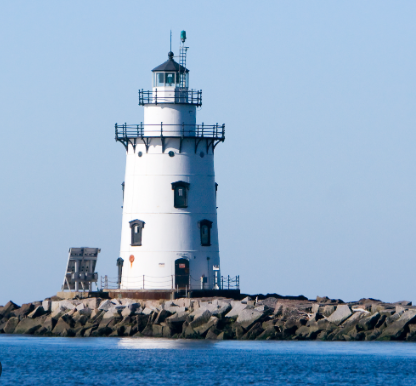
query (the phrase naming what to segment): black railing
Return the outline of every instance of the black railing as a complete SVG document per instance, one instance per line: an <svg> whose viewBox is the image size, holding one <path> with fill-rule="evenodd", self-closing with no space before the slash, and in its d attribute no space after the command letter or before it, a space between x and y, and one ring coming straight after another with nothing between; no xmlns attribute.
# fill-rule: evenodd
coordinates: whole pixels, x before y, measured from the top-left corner
<svg viewBox="0 0 416 386"><path fill-rule="evenodd" d="M155 277L144 275L136 277L124 278L120 284L117 278L105 275L100 278L101 289L126 289L149 290L156 289L179 290L186 289L190 290L207 289L235 290L240 288L240 280L239 276L234 277L226 276L220 276L218 283L210 283L202 281L201 278L194 278L191 276L187 276L187 284L180 288L176 283L176 278L178 278L183 286L184 278L182 275L172 275L161 277Z"/></svg>
<svg viewBox="0 0 416 386"><path fill-rule="evenodd" d="M129 138L160 137L207 138L223 141L225 140L225 124L219 125L218 123L214 125L196 124L142 124L144 123L136 124L120 124L115 123L115 137L116 141L123 141Z"/></svg>
<svg viewBox="0 0 416 386"><path fill-rule="evenodd" d="M155 91L149 91L139 90L139 105L154 104L188 104L198 106L202 106L202 90L187 90L175 89L171 91L163 90L158 91L156 88Z"/></svg>

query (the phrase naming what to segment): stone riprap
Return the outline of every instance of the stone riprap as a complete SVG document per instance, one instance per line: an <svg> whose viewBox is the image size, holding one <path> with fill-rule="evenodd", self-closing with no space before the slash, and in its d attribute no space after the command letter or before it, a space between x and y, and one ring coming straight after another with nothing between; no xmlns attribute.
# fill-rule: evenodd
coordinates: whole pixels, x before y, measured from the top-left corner
<svg viewBox="0 0 416 386"><path fill-rule="evenodd" d="M0 309L0 333L11 334L28 334L40 336L83 337L105 336L114 337L151 337L222 340L227 339L250 340L305 340L348 341L397 340L416 341L416 309L411 302L384 303L374 299L362 299L356 302L345 303L341 300L332 300L326 297L317 297L317 300L282 299L268 296L262 300L247 297L240 301L225 298L181 299L170 301L148 301L128 299L104 299L96 298L65 300L54 297L20 306L10 301Z"/></svg>

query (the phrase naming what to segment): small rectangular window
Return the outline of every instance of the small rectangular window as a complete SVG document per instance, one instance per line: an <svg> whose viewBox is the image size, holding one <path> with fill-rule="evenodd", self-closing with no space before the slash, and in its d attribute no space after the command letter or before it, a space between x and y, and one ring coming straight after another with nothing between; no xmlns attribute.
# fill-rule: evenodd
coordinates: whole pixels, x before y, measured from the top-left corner
<svg viewBox="0 0 416 386"><path fill-rule="evenodd" d="M144 226L144 222L140 220L132 220L134 221L130 221L131 233L131 245L134 246L141 246L142 244L142 234Z"/></svg>
<svg viewBox="0 0 416 386"><path fill-rule="evenodd" d="M183 195L183 189L179 188L181 189L178 189L179 196L182 197Z"/></svg>
<svg viewBox="0 0 416 386"><path fill-rule="evenodd" d="M158 73L156 74L157 76L157 81L156 86L159 87L164 87L165 84L164 79L164 75L166 74L162 73Z"/></svg>
<svg viewBox="0 0 416 386"><path fill-rule="evenodd" d="M166 76L165 80L166 86L174 86L174 74L172 73L169 73L165 74Z"/></svg>
<svg viewBox="0 0 416 386"><path fill-rule="evenodd" d="M188 206L188 194L190 184L184 181L178 181L173 183L172 184L172 188L174 192L174 207L177 208L187 208Z"/></svg>
<svg viewBox="0 0 416 386"><path fill-rule="evenodd" d="M201 245L204 246L210 246L211 244L211 233L212 221L208 220L203 220L198 223L199 229L200 227Z"/></svg>

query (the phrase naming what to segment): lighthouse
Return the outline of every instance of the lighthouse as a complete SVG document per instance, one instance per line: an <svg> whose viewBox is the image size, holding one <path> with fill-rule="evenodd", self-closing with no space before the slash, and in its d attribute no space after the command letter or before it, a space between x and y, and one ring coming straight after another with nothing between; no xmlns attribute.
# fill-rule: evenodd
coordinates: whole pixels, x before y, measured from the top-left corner
<svg viewBox="0 0 416 386"><path fill-rule="evenodd" d="M125 290L153 290L220 289L220 263L216 199L218 186L215 178L214 155L217 145L225 140L225 125L197 123L196 110L202 106L202 91L190 89L190 72L186 67L187 46L185 48L186 32L182 31L179 58L175 57L173 52L169 52L167 60L152 70L152 90L139 90L139 105L144 107L144 122L137 124L115 124L115 139L124 145L126 156L125 178L123 184L123 196L120 256L124 261L119 287Z"/></svg>

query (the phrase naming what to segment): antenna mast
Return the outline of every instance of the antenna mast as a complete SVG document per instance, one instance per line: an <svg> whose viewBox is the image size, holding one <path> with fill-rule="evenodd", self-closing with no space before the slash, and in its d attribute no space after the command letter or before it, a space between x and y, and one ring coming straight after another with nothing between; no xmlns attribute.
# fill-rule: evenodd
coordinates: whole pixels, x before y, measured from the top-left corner
<svg viewBox="0 0 416 386"><path fill-rule="evenodd" d="M186 81L186 61L187 49L190 47L185 47L184 45L186 38L186 31L182 30L180 36L182 44L181 43L179 52L180 76L180 86L181 88L185 88L187 86Z"/></svg>

